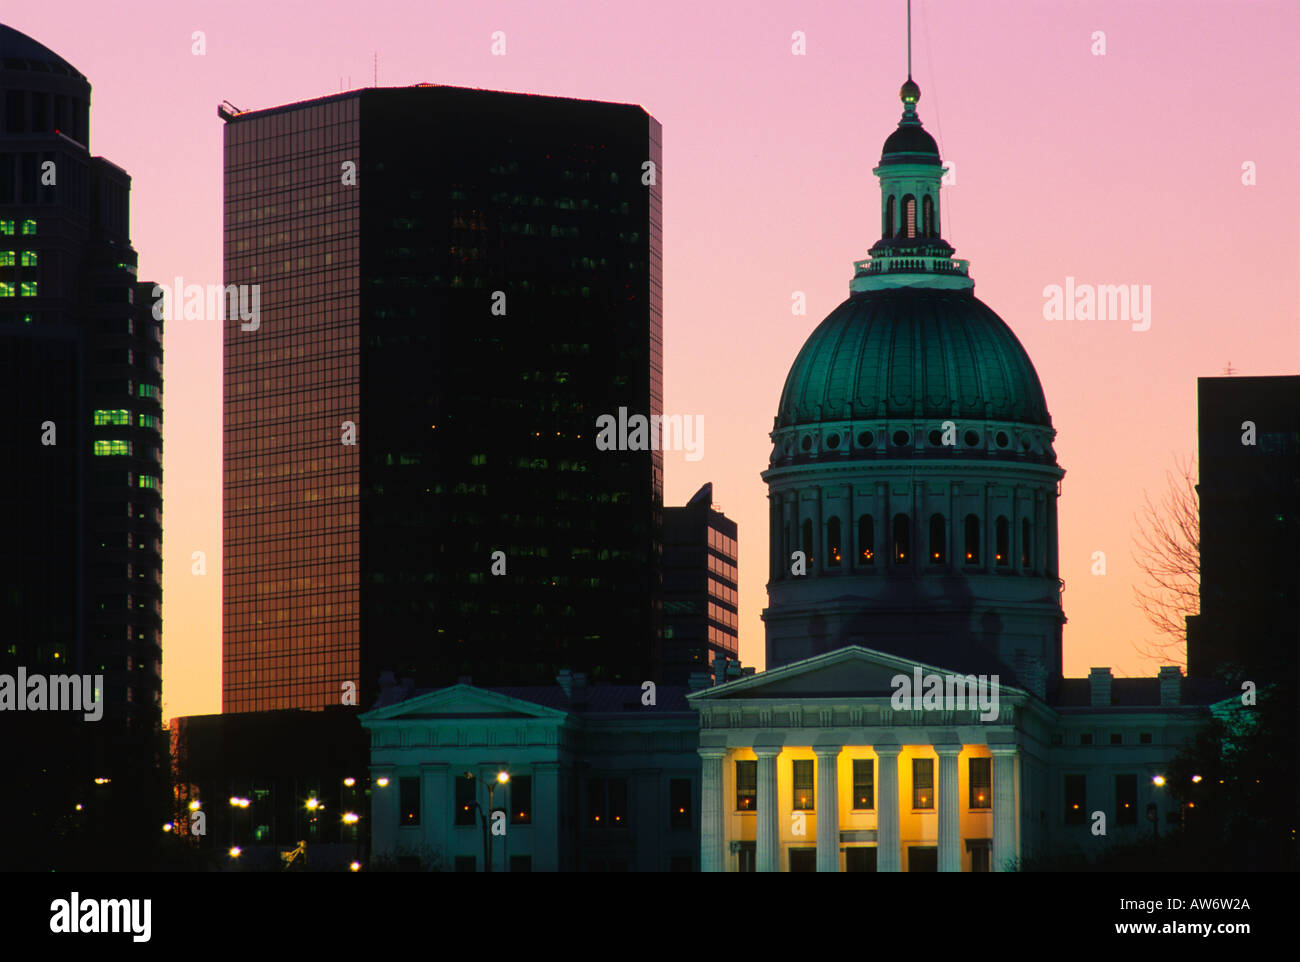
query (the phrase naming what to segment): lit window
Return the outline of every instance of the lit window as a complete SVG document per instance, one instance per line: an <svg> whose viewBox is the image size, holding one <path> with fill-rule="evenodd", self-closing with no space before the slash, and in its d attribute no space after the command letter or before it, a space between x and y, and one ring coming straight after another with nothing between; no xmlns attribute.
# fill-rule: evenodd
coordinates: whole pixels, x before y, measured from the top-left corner
<svg viewBox="0 0 1300 962"><path fill-rule="evenodd" d="M910 535L908 517L903 514L899 514L894 517L893 525L894 559L895 563L905 563L908 559Z"/></svg>
<svg viewBox="0 0 1300 962"><path fill-rule="evenodd" d="M757 765L756 760L737 760L736 765L736 810L741 811L754 811L756 807Z"/></svg>
<svg viewBox="0 0 1300 962"><path fill-rule="evenodd" d="M11 250L0 250L0 267L11 267L15 265L16 252Z"/></svg>
<svg viewBox="0 0 1300 962"><path fill-rule="evenodd" d="M138 426L144 428L159 430L160 419L156 416L143 413L139 415Z"/></svg>
<svg viewBox="0 0 1300 962"><path fill-rule="evenodd" d="M854 759L852 773L853 781L853 810L874 810L874 759Z"/></svg>
<svg viewBox="0 0 1300 962"><path fill-rule="evenodd" d="M129 411L121 409L112 410L100 409L96 409L93 415L93 423L97 426L113 425L118 426L125 426L129 424Z"/></svg>
<svg viewBox="0 0 1300 962"><path fill-rule="evenodd" d="M935 513L930 520L930 562L934 564L943 564L945 559L945 545L946 537L945 522L943 516Z"/></svg>
<svg viewBox="0 0 1300 962"><path fill-rule="evenodd" d="M21 266L26 267L34 267L38 266L38 257L37 252L31 251L23 251L21 254Z"/></svg>
<svg viewBox="0 0 1300 962"><path fill-rule="evenodd" d="M37 234L37 222L33 219L25 219L22 223L21 233L28 236Z"/></svg>
<svg viewBox="0 0 1300 962"><path fill-rule="evenodd" d="M133 452L131 442L124 440L95 440L93 448L94 455L99 456L129 455Z"/></svg>
<svg viewBox="0 0 1300 962"><path fill-rule="evenodd" d="M858 530L859 564L870 565L874 564L874 525L872 516L864 515L859 517Z"/></svg>
<svg viewBox="0 0 1300 962"><path fill-rule="evenodd" d="M147 489L156 490L160 489L160 483L157 477L149 475L140 475L138 479L138 487Z"/></svg>
<svg viewBox="0 0 1300 962"><path fill-rule="evenodd" d="M15 232L15 222L12 220L4 219L0 221L0 235L7 235L12 236Z"/></svg>
<svg viewBox="0 0 1300 962"><path fill-rule="evenodd" d="M1122 826L1132 826L1137 824L1137 776L1133 774L1119 774L1115 776L1116 796L1116 822Z"/></svg>
<svg viewBox="0 0 1300 962"><path fill-rule="evenodd" d="M841 525L838 517L832 517L828 523L828 567L841 567Z"/></svg>
<svg viewBox="0 0 1300 962"><path fill-rule="evenodd" d="M1066 824L1085 824L1087 820L1085 787L1086 779L1084 775L1064 775L1064 789L1065 803L1064 820Z"/></svg>
<svg viewBox="0 0 1300 962"><path fill-rule="evenodd" d="M11 297L15 296L15 286L13 283L9 282L0 281L0 297Z"/></svg>
<svg viewBox="0 0 1300 962"><path fill-rule="evenodd" d="M969 764L969 808L974 809L991 809L991 758L971 758Z"/></svg>
<svg viewBox="0 0 1300 962"><path fill-rule="evenodd" d="M811 811L815 809L814 779L814 760L803 759L793 761L793 789L792 808L796 810Z"/></svg>
<svg viewBox="0 0 1300 962"><path fill-rule="evenodd" d="M22 297L32 297L37 296L37 282L33 281L22 281L20 284L20 292Z"/></svg>
<svg viewBox="0 0 1300 962"><path fill-rule="evenodd" d="M531 776L512 776L509 783L510 809L510 820L512 824L531 824Z"/></svg>
<svg viewBox="0 0 1300 962"><path fill-rule="evenodd" d="M933 777L934 760L927 758L913 759L913 809L934 809Z"/></svg>
<svg viewBox="0 0 1300 962"><path fill-rule="evenodd" d="M140 384L138 390L138 396L142 398L147 398L158 399L160 395L160 387L150 384Z"/></svg>
<svg viewBox="0 0 1300 962"><path fill-rule="evenodd" d="M967 564L976 565L980 564L979 535L979 519L972 513L965 518L965 560Z"/></svg>

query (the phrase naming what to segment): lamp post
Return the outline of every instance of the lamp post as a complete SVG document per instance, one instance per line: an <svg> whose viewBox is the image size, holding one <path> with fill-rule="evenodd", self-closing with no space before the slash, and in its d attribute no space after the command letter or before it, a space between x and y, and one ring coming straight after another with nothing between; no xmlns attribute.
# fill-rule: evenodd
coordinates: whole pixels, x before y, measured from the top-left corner
<svg viewBox="0 0 1300 962"><path fill-rule="evenodd" d="M499 784L504 785L508 783L510 778L508 772L503 769L497 773L496 777L488 782L488 810L485 814L479 802L475 799L474 804L479 813L482 820L484 840L485 872L492 872L492 856L491 833L489 832L488 821L493 810L493 799L495 787ZM474 773L466 771L464 776L469 779L475 778Z"/></svg>

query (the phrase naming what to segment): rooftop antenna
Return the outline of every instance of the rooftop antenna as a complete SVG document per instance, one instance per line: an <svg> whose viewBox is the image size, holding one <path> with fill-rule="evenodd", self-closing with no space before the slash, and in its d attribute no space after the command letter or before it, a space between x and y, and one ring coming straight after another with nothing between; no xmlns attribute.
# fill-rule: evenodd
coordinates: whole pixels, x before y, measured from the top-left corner
<svg viewBox="0 0 1300 962"><path fill-rule="evenodd" d="M908 79L911 80L911 0L907 0L907 51Z"/></svg>
<svg viewBox="0 0 1300 962"><path fill-rule="evenodd" d="M1228 363L1222 373L1225 375L1231 376L1238 372L1233 368L1229 360Z"/></svg>

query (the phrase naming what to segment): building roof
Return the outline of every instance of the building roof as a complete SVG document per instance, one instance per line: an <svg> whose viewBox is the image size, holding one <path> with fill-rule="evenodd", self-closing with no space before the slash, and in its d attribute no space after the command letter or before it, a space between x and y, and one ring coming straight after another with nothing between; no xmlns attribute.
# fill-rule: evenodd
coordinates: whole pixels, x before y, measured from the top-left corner
<svg viewBox="0 0 1300 962"><path fill-rule="evenodd" d="M776 426L781 427L831 420L893 417L991 419L1051 427L1051 423L1042 386L1026 351L1004 320L968 290L898 288L857 292L835 309L810 335L792 365L781 396Z"/></svg>
<svg viewBox="0 0 1300 962"><path fill-rule="evenodd" d="M0 67L6 70L25 70L47 73L54 73L86 80L83 74L60 56L25 34L6 25L0 23Z"/></svg>
<svg viewBox="0 0 1300 962"><path fill-rule="evenodd" d="M497 686L482 686L480 690L496 693L540 706L581 715L632 713L645 714L648 708L641 703L642 689L639 685L622 685L600 684L585 686L578 684L572 688L572 697L557 684L547 685ZM658 713L691 712L686 696L689 690L688 686L657 685L655 709ZM371 711L387 707L441 690L440 688L418 689L396 686L382 689Z"/></svg>

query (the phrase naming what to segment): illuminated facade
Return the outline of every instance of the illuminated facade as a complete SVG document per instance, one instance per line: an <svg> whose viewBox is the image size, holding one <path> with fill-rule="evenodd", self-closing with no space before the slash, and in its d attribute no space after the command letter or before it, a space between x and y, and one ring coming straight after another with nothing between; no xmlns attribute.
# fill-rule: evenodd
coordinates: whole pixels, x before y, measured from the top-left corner
<svg viewBox="0 0 1300 962"><path fill-rule="evenodd" d="M1045 396L1032 363L1010 328L974 295L968 268L942 236L939 194L944 167L916 112L920 91L910 77L900 91L904 112L874 171L881 184L880 238L855 269L848 298L812 332L789 371L774 424L766 481L770 498L769 605L764 612L768 670L687 696L700 715L702 871L1008 871L1040 858L1086 853L1157 830L1171 816L1159 783L1162 769L1208 714L1208 704L1224 692L1185 682L1179 669L1166 666L1155 679L1112 679L1108 668L1094 668L1089 679L1062 678L1063 583L1058 577L1056 504L1064 471L1057 465ZM914 687L942 686L916 701L895 699L915 677Z"/></svg>
<svg viewBox="0 0 1300 962"><path fill-rule="evenodd" d="M262 111L222 113L225 124L226 283L261 285L261 318L256 326L232 317L225 327L224 711L335 706L350 682L362 707L374 703L380 671L391 670L428 688L466 675L514 683L550 679L566 664L605 680L661 677L662 452L600 451L595 448L596 417L615 411L662 414L660 127L640 107L423 85L368 89Z"/></svg>

